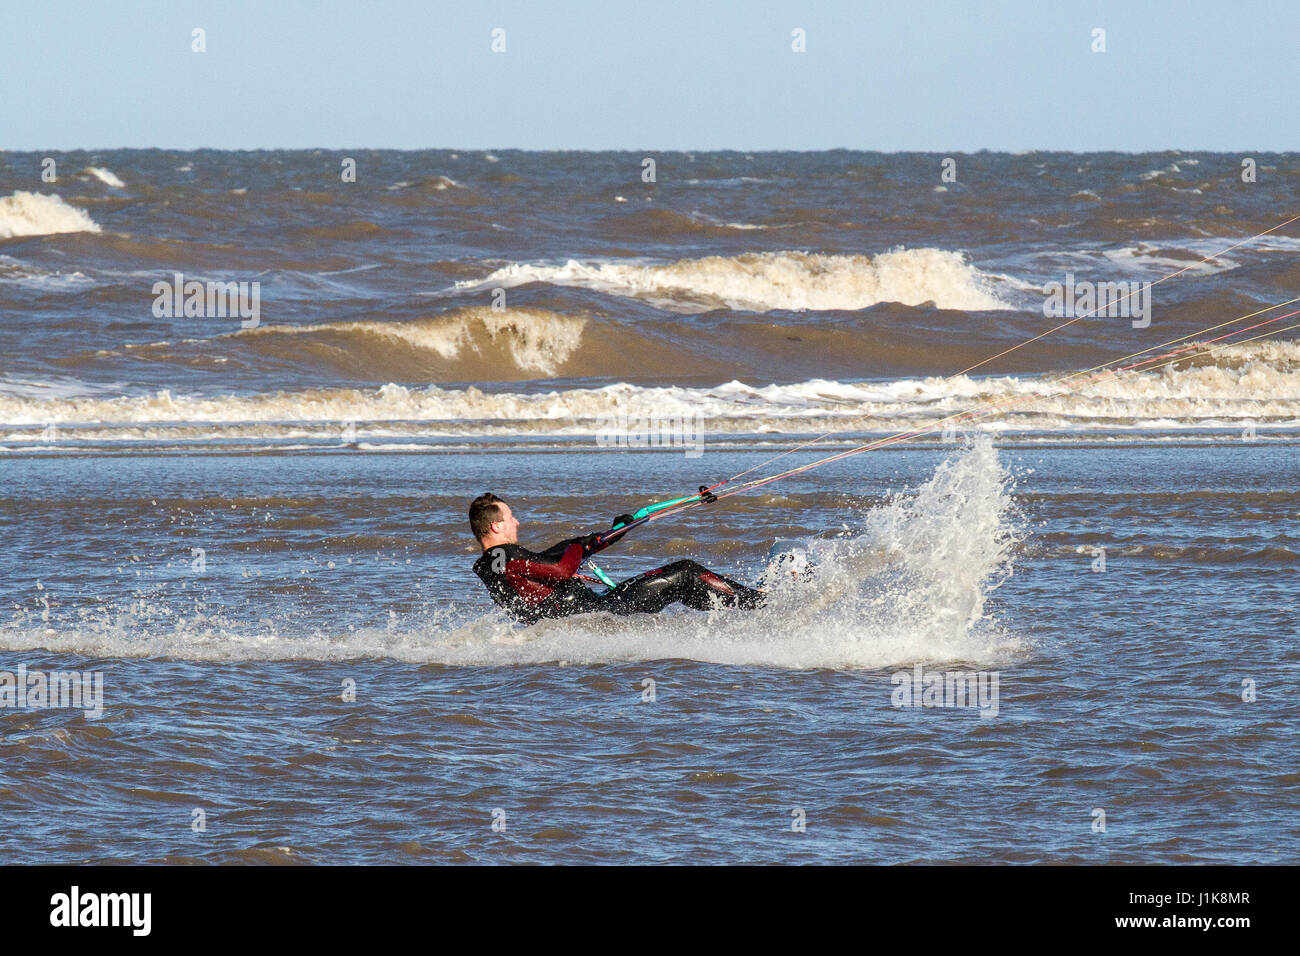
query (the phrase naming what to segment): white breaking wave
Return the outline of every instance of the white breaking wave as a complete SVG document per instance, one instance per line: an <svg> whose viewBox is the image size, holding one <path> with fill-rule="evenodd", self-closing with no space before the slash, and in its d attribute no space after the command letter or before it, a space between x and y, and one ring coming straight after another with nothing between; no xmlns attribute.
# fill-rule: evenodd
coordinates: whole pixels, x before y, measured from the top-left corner
<svg viewBox="0 0 1300 956"><path fill-rule="evenodd" d="M89 173L101 182L113 188L124 189L126 184L114 173L106 168L92 166L83 171Z"/></svg>
<svg viewBox="0 0 1300 956"><path fill-rule="evenodd" d="M1025 658L1033 645L1007 632L985 613L986 597L1012 572L1012 551L1019 538L1009 478L987 439L944 461L920 488L862 512L821 557L813 581L788 580L772 587L768 606L754 612L720 609L703 613L675 608L663 614L618 618L603 613L543 622L529 628L516 627L494 609L467 620L467 610L450 606L382 628L333 635L281 633L273 621L244 623L195 612L187 595L184 613L161 607L156 617L174 622L162 631L141 625L135 606L130 612L86 609L67 619L44 622L22 614L0 627L0 649L43 649L103 658L154 656L196 660L295 659L332 660L383 657L414 663L491 666L525 663L582 663L684 659L742 666L857 669L952 661L995 665ZM764 570L756 563L735 573L754 579Z"/></svg>
<svg viewBox="0 0 1300 956"><path fill-rule="evenodd" d="M1148 181L1171 174L1183 172L1176 161L1165 168L1147 171L1140 174L1140 179L1144 181Z"/></svg>
<svg viewBox="0 0 1300 956"><path fill-rule="evenodd" d="M694 221L716 228L725 228L746 231L791 228L791 225L776 225L754 224L739 222L727 222L708 215L697 210L692 212L689 217ZM623 197L615 197L621 200Z"/></svg>
<svg viewBox="0 0 1300 956"><path fill-rule="evenodd" d="M1238 262L1217 254L1233 243L1223 240L1207 241L1203 240L1183 242L1165 247L1140 241L1136 246L1104 250L1102 254L1109 263L1127 271L1144 273L1153 278L1185 269L1187 275L1211 275L1239 268ZM1190 258L1179 258L1167 253L1175 249L1180 249L1200 256L1213 257L1204 263Z"/></svg>
<svg viewBox="0 0 1300 956"><path fill-rule="evenodd" d="M491 392L476 388L408 387L392 384L375 389L330 388L243 395L193 396L162 391L149 395L106 397L99 395L45 397L28 386L20 390L0 383L0 440L22 444L39 441L44 428L56 426L59 438L111 442L129 440L198 442L219 439L288 439L328 437L347 423L356 426L356 439L453 437L468 440L517 436L596 436L609 431L611 418L645 422L675 417L703 423L704 443L719 435L845 432L893 432L927 428L952 415L1000 406L969 426L977 430L1061 430L1075 433L1235 427L1245 424L1292 428L1300 424L1300 342L1267 341L1228 348L1189 367L1126 372L1074 386L1055 385L1036 377L934 377L860 383L817 380L785 385L756 386L734 381L707 388L676 386L647 387L621 383L594 388L523 392Z"/></svg>
<svg viewBox="0 0 1300 956"><path fill-rule="evenodd" d="M64 202L59 196L20 191L16 191L12 196L0 198L0 239L77 232L101 232L100 226L85 212Z"/></svg>
<svg viewBox="0 0 1300 956"><path fill-rule="evenodd" d="M589 288L609 294L638 299L675 312L690 313L717 307L762 312L774 310L859 310L885 301L917 306L931 301L939 308L963 310L994 310L1008 307L991 292L986 278L957 252L926 248L895 250L872 257L856 255L826 255L797 252L758 253L727 257L710 257L658 265L605 260L586 263L572 260L563 265L511 264L481 280L457 282L455 290L517 286L535 282Z"/></svg>
<svg viewBox="0 0 1300 956"><path fill-rule="evenodd" d="M414 348L432 351L445 359L454 359L471 352L478 352L485 343L502 348L518 369L550 376L579 348L587 321L585 317L518 308L498 311L488 307L468 307L434 317L404 322L348 322L298 326L267 325L228 334L238 337L356 335L379 340L400 341Z"/></svg>

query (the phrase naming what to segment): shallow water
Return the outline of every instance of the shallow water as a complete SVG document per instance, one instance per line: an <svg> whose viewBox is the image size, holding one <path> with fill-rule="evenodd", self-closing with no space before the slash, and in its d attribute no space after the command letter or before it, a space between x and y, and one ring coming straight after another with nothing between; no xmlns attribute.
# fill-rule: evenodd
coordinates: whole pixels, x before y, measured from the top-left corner
<svg viewBox="0 0 1300 956"><path fill-rule="evenodd" d="M12 619L0 629L0 669L103 671L104 713L97 721L59 709L4 712L4 858L58 861L421 861L1296 862L1297 849L1294 705L1297 572L1295 444L1225 439L1213 445L929 448L872 453L793 478L780 494L733 499L649 526L602 562L617 577L682 554L756 578L772 538L852 529L847 545L894 540L949 552L851 566L862 583L812 612L813 591L747 619L731 612L563 621L515 631L497 619L475 578L459 509L490 477L515 500L525 542L547 543L625 505L632 477L665 488L691 468L730 473L767 453L711 453L693 465L677 453L607 452L586 457L581 475L557 480L558 455L271 455L259 457L31 458L6 463L0 593ZM892 707L893 674L923 668L998 673L997 710ZM993 538L1006 535L1009 572L971 629L935 630L953 595L938 586L961 565L1001 566ZM1256 680L1258 700L1242 702L1242 679ZM192 547L205 548L206 570L194 571ZM1106 811L1106 832L1092 832L1094 809ZM879 576L903 562L906 582ZM565 494L564 484L605 492Z"/></svg>

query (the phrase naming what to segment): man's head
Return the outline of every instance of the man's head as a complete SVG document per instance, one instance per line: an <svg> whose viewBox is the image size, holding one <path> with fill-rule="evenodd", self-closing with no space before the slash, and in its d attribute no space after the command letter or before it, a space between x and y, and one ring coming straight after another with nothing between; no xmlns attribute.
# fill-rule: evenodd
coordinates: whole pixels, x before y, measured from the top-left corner
<svg viewBox="0 0 1300 956"><path fill-rule="evenodd" d="M469 518L472 532L484 549L501 544L517 544L517 534L519 523L514 517L508 504L493 494L486 493L474 499L469 508Z"/></svg>

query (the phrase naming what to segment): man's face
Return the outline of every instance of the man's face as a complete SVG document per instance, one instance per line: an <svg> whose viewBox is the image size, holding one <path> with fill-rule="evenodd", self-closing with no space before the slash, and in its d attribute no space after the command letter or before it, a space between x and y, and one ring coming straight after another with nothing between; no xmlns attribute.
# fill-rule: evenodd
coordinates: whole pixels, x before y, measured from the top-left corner
<svg viewBox="0 0 1300 956"><path fill-rule="evenodd" d="M513 515L509 505L501 502L498 507L502 517L490 525L492 532L507 543L517 543L517 534L519 526L519 522Z"/></svg>

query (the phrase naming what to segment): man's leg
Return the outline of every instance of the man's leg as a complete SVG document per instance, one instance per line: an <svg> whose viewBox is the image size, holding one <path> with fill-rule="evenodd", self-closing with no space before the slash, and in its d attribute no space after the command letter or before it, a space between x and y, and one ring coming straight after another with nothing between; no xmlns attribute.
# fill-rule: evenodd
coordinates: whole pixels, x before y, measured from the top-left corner
<svg viewBox="0 0 1300 956"><path fill-rule="evenodd" d="M697 610L707 610L717 605L750 609L760 606L764 599L763 593L710 570L691 560L682 560L620 583L600 598L608 611L618 614L657 613L677 601Z"/></svg>

